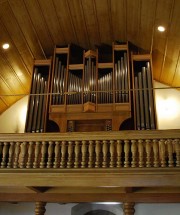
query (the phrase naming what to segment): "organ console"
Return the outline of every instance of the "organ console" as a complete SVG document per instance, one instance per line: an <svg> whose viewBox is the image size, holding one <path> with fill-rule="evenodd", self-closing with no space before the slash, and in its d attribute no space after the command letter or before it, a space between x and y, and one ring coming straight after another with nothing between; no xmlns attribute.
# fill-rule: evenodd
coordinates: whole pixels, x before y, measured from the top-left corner
<svg viewBox="0 0 180 215"><path fill-rule="evenodd" d="M31 89L28 106L28 111L25 130L27 132L41 132L58 131L62 132L89 131L105 131L118 130L130 128L135 129L156 129L156 121L154 105L154 98L152 86L152 71L151 58L144 57L133 55L130 59L128 44L119 44L113 43L112 47L109 46L110 53L103 53L100 46L95 50L84 50L80 47L73 45L69 45L66 47L55 47L53 56L51 60L35 61L32 78ZM130 60L132 68L130 73Z"/></svg>

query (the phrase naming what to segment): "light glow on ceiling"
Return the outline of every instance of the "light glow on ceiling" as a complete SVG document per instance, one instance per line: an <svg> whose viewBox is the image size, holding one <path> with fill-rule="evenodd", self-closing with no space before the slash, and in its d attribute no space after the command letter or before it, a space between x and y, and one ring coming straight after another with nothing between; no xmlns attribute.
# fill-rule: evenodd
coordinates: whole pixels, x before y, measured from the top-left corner
<svg viewBox="0 0 180 215"><path fill-rule="evenodd" d="M165 31L165 27L162 26L158 26L158 31L163 32Z"/></svg>
<svg viewBox="0 0 180 215"><path fill-rule="evenodd" d="M7 43L5 43L2 45L3 49L7 49L11 46Z"/></svg>

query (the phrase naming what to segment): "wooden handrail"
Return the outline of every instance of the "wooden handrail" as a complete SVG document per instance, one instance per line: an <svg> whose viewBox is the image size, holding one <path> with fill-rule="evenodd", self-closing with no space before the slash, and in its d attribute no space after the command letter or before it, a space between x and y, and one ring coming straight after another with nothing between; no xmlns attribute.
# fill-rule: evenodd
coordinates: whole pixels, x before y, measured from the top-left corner
<svg viewBox="0 0 180 215"><path fill-rule="evenodd" d="M122 131L94 132L80 132L58 133L0 133L0 142L4 142L7 141L9 142L14 141L12 142L21 141L57 141L55 140L64 141L72 141L81 140L79 141L88 140L116 140L118 139L128 140L151 139L149 140L158 139L179 139L180 137L180 129L172 129L168 130L144 130L138 131L130 130Z"/></svg>
<svg viewBox="0 0 180 215"><path fill-rule="evenodd" d="M39 168L43 169L60 168L74 169L81 168L140 168L147 167L145 168L170 167L180 167L180 134L179 130L165 130L161 131L155 130L157 131L125 131L113 132L69 133L44 133L6 134L0 134L0 168L19 168L24 169Z"/></svg>

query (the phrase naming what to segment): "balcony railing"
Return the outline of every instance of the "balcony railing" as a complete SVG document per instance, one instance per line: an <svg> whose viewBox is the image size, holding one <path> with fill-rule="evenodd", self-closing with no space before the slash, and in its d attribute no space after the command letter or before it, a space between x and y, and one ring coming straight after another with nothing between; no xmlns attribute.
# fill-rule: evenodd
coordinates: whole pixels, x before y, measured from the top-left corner
<svg viewBox="0 0 180 215"><path fill-rule="evenodd" d="M0 168L23 168L28 169L39 168L43 169L50 168L65 168L69 169L86 168L145 168L170 167L168 168L176 167L180 167L180 130L157 130L153 131L128 131L110 132L62 133L40 133L32 134L34 133L16 134L0 134Z"/></svg>

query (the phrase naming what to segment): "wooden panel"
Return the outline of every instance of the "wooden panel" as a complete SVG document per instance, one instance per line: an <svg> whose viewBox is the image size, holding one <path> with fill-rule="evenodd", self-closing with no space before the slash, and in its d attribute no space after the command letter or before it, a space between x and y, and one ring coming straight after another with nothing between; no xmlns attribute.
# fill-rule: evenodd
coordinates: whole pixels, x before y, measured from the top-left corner
<svg viewBox="0 0 180 215"><path fill-rule="evenodd" d="M60 25L61 23L62 31L63 33L67 43L78 43L77 37L75 33L74 28L72 24L72 20L71 20L69 12L69 8L67 4L66 0L60 0L62 1L57 0L55 0L53 1L56 9L57 15L59 19Z"/></svg>
<svg viewBox="0 0 180 215"><path fill-rule="evenodd" d="M168 30L167 28L168 33L167 48L165 55L165 58L164 67L161 73L160 80L161 81L167 84L171 85L172 83L176 68L179 55L180 46L179 42L180 34L179 15L180 1L175 1L175 4L173 5L172 12L172 18L170 18L171 25L170 25Z"/></svg>
<svg viewBox="0 0 180 215"><path fill-rule="evenodd" d="M3 23L4 27L4 32L6 32L11 39L11 45L15 47L18 53L19 57L23 62L26 66L26 68L28 71L28 73L31 73L32 68L32 64L33 60L30 52L27 45L26 41L22 32L17 23L13 13L8 3L5 3L0 6L2 7L1 14L1 19Z"/></svg>
<svg viewBox="0 0 180 215"><path fill-rule="evenodd" d="M177 48L178 44L174 41L172 40L168 42L167 51L166 57L165 58L164 67L161 74L160 79L161 82L170 85L172 84L173 79L177 65L178 58L179 54L179 49Z"/></svg>
<svg viewBox="0 0 180 215"><path fill-rule="evenodd" d="M179 53L178 60L177 60L175 72L172 83L172 86L177 87L179 87L180 90L180 50Z"/></svg>
<svg viewBox="0 0 180 215"><path fill-rule="evenodd" d="M12 91L7 84L6 84L2 78L0 78L0 89L1 95L12 95L13 93ZM2 98L5 104L9 106L14 102L16 102L18 98L14 96L3 96Z"/></svg>
<svg viewBox="0 0 180 215"><path fill-rule="evenodd" d="M81 192L75 193L53 193L55 194L49 193L22 193L18 192L14 194L12 190L11 193L2 192L0 195L0 201L3 202L40 202L38 201L51 203L58 202L68 203L71 202L83 202L81 203L88 202L86 203L93 202L126 202L147 203L179 203L180 201L180 197L179 193L147 193L149 194L143 193L127 193L129 194L123 193L111 193L110 189L108 193L104 193L100 191L99 193L91 193L85 192L79 193ZM83 189L80 190L84 190L84 187Z"/></svg>
<svg viewBox="0 0 180 215"><path fill-rule="evenodd" d="M19 93L23 94L24 92L24 91L21 80L17 77L16 73L14 73L11 69L6 63L3 59L4 58L0 58L0 66L1 64L0 74L3 79L7 84L8 86L12 91L12 93L18 94Z"/></svg>
<svg viewBox="0 0 180 215"><path fill-rule="evenodd" d="M32 1L26 0L24 0L25 4L28 9L28 12L33 25L37 34L41 44L42 44L43 49L47 57L51 56L53 52L54 45L52 37L50 34L49 30L45 22L45 20L42 13L41 9L37 1L35 0L30 0Z"/></svg>
<svg viewBox="0 0 180 215"><path fill-rule="evenodd" d="M126 1L122 0L112 0L111 2L110 0L111 6L111 11L112 23L112 27L113 37L114 35L113 41L115 40L122 41L126 41L126 21L127 23L126 16Z"/></svg>
<svg viewBox="0 0 180 215"><path fill-rule="evenodd" d="M38 38L35 30L33 27L32 23L28 14L27 8L26 8L23 0L10 0L9 2L12 10L20 28L25 38L27 45L29 48L33 58L38 59L43 59L45 56L40 43L39 38Z"/></svg>
<svg viewBox="0 0 180 215"><path fill-rule="evenodd" d="M140 0L127 0L127 40L130 41L137 46L139 45L138 42L139 31L140 21Z"/></svg>
<svg viewBox="0 0 180 215"><path fill-rule="evenodd" d="M66 42L64 41L66 41L61 28L60 23L58 20L58 18L56 12L56 8L55 8L52 0L45 1L43 0L38 0L43 13L43 15L47 24L49 30L52 38L53 38L54 44L64 44L65 46ZM53 13L51 12L54 11Z"/></svg>
<svg viewBox="0 0 180 215"><path fill-rule="evenodd" d="M150 0L148 1L141 1L140 10L140 16L141 14L140 20L139 37L141 38L138 43L139 47L145 50L149 53L151 48L152 37L153 31L153 27L155 18L156 6L156 0Z"/></svg>
<svg viewBox="0 0 180 215"><path fill-rule="evenodd" d="M5 111L8 106L4 98L2 97L0 97L0 114L4 111Z"/></svg>
<svg viewBox="0 0 180 215"><path fill-rule="evenodd" d="M97 21L96 12L94 9L93 1L91 0L81 0L82 8L85 20L84 21L86 25L88 37L89 37L90 48L94 48L95 44L100 44L100 38L98 25Z"/></svg>
<svg viewBox="0 0 180 215"><path fill-rule="evenodd" d="M16 48L13 44L13 42L7 33L4 28L4 26L0 25L1 39L3 42L7 42L11 45L10 46L9 50L2 50L1 55L2 58L4 58L4 61L1 62L5 63L12 71L12 73L14 73L17 78L21 80L22 86L20 87L24 88L24 90L28 91L30 82L30 73Z"/></svg>
<svg viewBox="0 0 180 215"><path fill-rule="evenodd" d="M113 40L112 30L110 26L111 26L108 11L108 1L106 0L103 0L99 1L94 1L96 11L97 15L98 24L100 35L101 43L104 43L111 44Z"/></svg>
<svg viewBox="0 0 180 215"><path fill-rule="evenodd" d="M162 71L163 66L164 54L166 47L166 43L168 35L168 31L163 32L159 32L157 29L157 26L162 25L166 27L168 26L170 15L172 3L174 1L163 0L161 1L157 1L156 17L155 24L155 29L153 41L153 61L154 69L153 71L155 80L160 81L161 69ZM163 7L163 11L162 9Z"/></svg>
<svg viewBox="0 0 180 215"><path fill-rule="evenodd" d="M69 0L71 1L66 1L68 2L69 10L72 22L73 25L75 29L75 33L77 37L78 43L80 46L84 47L88 47L89 45L89 43L87 35L87 31L84 18L82 11L82 7L80 3L80 0Z"/></svg>

